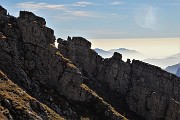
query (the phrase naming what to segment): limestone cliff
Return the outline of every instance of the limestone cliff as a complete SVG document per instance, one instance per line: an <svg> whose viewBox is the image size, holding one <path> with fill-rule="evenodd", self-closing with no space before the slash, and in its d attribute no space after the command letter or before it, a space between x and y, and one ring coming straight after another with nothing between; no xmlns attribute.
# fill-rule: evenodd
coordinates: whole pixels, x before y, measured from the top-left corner
<svg viewBox="0 0 180 120"><path fill-rule="evenodd" d="M0 7L0 68L11 80L25 91L30 95L35 98L39 101L38 106L42 103L46 105L53 110L55 114L59 115L65 119L73 120L84 119L104 119L121 120L126 118L114 110L114 108L100 97L96 93L83 83L84 78L81 73L79 69L69 60L64 57L61 53L54 45L55 40L54 31L50 28L46 27L46 23L45 19L35 15L31 12L25 11L20 11L20 14L18 18L8 15L6 10L2 7ZM13 118L22 119L36 119L39 115L39 110L34 109L37 114L33 113L36 117L28 118L24 116L18 117L19 114L14 114ZM21 99L20 104L25 101ZM47 119L42 116L39 116L43 119ZM11 87L8 83L7 86ZM14 102L13 98L11 101ZM8 93L10 96L12 94ZM29 111L33 112L33 110ZM48 118L53 119L55 118Z"/></svg>
<svg viewBox="0 0 180 120"><path fill-rule="evenodd" d="M73 63L79 67L86 79L85 83L91 88L95 90L98 94L111 104L120 112L125 114L128 118L133 119L143 119L152 120L163 119L180 120L179 104L180 106L180 79L174 75L167 72L158 67L136 60L130 61L128 58L127 62L122 61L122 55L118 53L114 53L113 57L106 59L104 59L91 49L91 44L86 39L79 37L73 37L72 40L69 36L67 40L58 39L58 48L62 53L66 57L70 59Z"/></svg>

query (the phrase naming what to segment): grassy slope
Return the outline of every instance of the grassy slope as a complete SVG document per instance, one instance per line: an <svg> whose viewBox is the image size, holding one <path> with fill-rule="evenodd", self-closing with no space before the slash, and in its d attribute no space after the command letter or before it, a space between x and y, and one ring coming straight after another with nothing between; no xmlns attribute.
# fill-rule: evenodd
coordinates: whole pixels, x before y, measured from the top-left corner
<svg viewBox="0 0 180 120"><path fill-rule="evenodd" d="M33 110L31 104L30 106L30 102L35 101L37 103L39 103L39 107L40 105L42 109L43 107L43 113L45 113L47 115L48 119L53 120L64 120L64 118L60 116L51 109L47 107L47 106L43 104L38 102L35 98L33 98L30 96L24 91L7 78L7 77L1 70L0 72L0 102L2 105L3 101L4 100L9 101L10 105L8 106L1 106L0 109L0 118L6 118L6 114L9 110L11 114L11 112L12 110L18 112L22 113L20 114L25 114L27 116L38 116L38 113L37 113ZM11 108L10 109L10 110L7 109ZM3 108L6 107L8 108Z"/></svg>

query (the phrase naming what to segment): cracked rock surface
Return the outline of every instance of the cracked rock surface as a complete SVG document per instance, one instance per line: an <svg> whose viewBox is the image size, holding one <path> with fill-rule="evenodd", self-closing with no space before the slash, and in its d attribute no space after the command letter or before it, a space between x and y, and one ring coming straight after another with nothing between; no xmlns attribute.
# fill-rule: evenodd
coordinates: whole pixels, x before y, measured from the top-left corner
<svg viewBox="0 0 180 120"><path fill-rule="evenodd" d="M11 104L17 100L15 99L10 100L9 98L5 97L3 99L5 106L2 106L0 117L7 119L16 119L49 119L54 120L54 117L49 117L43 114L51 114L47 111L51 109L52 113L62 118L63 119L73 120L86 119L92 119L96 120L100 119L121 120L125 120L126 118L116 111L111 105L106 102L87 86L83 82L84 78L79 68L74 65L71 61L63 56L61 52L54 45L55 40L54 31L50 28L46 27L46 22L44 18L37 16L31 12L25 11L20 11L20 14L18 18L12 16L7 14L7 10L0 6L0 69L9 77L13 84L18 84L17 89L22 89L27 94L38 100L28 100L28 105L31 107L29 111L24 109L23 109L17 114L12 111L17 110L13 108L11 109L5 107L11 106ZM23 99L20 99L19 104L27 102ZM10 97L19 93L10 94L8 90L7 93ZM47 108L41 107L42 103L47 106ZM11 92L11 85L7 84L6 86L10 88ZM3 111L7 109L7 116ZM18 116L22 114L21 118ZM0 97L4 97L1 94Z"/></svg>
<svg viewBox="0 0 180 120"><path fill-rule="evenodd" d="M91 43L84 38L80 37L76 37L70 38L69 36L67 40L58 39L58 48L62 53L65 57L69 58L72 62L74 64L79 67L82 74L87 77L84 82L92 89L96 91L101 97L107 101L117 109L120 113L125 114L127 118L141 120L139 119L154 120L160 119L179 120L180 114L179 110L180 100L180 79L174 75L167 72L156 66L151 65L137 60L132 60L132 64L128 58L127 62L122 61L122 55L115 52L111 58L104 59L91 49Z"/></svg>

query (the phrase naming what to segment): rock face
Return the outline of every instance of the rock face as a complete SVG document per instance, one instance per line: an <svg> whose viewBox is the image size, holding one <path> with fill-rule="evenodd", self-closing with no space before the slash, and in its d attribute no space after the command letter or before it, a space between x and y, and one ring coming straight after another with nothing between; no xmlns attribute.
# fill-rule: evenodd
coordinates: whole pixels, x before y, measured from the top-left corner
<svg viewBox="0 0 180 120"><path fill-rule="evenodd" d="M81 37L73 37L71 40L70 37L68 41L65 41L61 39L56 40L60 43L59 45L59 49L64 56L67 57L74 62L76 62L78 66L78 68L85 70L85 72L86 72L92 75L92 72L93 74L95 70L97 65L95 64L97 59L99 58L94 58L97 56L97 52L96 54L93 50L90 50L91 44L90 42L85 39ZM99 55L98 57L101 59L101 58ZM88 53L93 52L90 54Z"/></svg>
<svg viewBox="0 0 180 120"><path fill-rule="evenodd" d="M5 9L1 6L0 7L0 14L5 15L7 15L7 10Z"/></svg>
<svg viewBox="0 0 180 120"><path fill-rule="evenodd" d="M79 69L69 60L64 57L61 53L54 45L55 40L54 31L50 28L46 27L46 23L45 19L35 15L33 13L25 11L21 11L18 18L8 15L6 10L0 6L0 62L0 68L10 79L33 97L37 99L39 102L31 102L35 107L42 103L46 104L50 108L54 111L54 113L59 115L66 119L73 120L82 118L97 119L104 119L121 120L126 118L117 112L107 103L94 92L86 86L83 82L84 77L82 75ZM85 47L90 47L90 42L85 41L82 39L80 43L76 42L79 45L86 43L88 44ZM20 119L15 113L14 117ZM39 109L35 110L38 115ZM22 116L22 119L26 119L26 117ZM29 119L38 119L34 117ZM42 119L46 119L42 115Z"/></svg>
<svg viewBox="0 0 180 120"><path fill-rule="evenodd" d="M65 40L59 39L58 44L59 42L58 49L63 52L61 53L66 57L70 59L73 63L79 67L83 75L87 77L86 83L89 87L93 89L107 101L111 104L118 110L122 113L125 113L128 118L133 119L145 119L149 120L164 119L179 120L180 113L179 113L180 91L180 79L174 75L167 72L158 67L136 60L130 61L129 58L127 62L122 61L122 55L115 52L112 58L104 59L100 57L97 53L90 49L90 45L91 45L88 41L83 38L79 37L74 37L71 39ZM126 108L118 108L118 106L123 106L121 101L125 101L124 104L126 104ZM106 88L102 87L106 85Z"/></svg>
<svg viewBox="0 0 180 120"><path fill-rule="evenodd" d="M171 107L170 99L173 98L179 105L180 97L180 79L174 75L162 70L159 68L155 66L149 65L145 63L139 61L133 60L132 65L132 74L131 81L132 85L129 92L127 97L127 101L131 110L135 111L138 113L144 115L142 116L147 116L148 119L164 119L167 113L167 108L172 109L167 106ZM180 115L178 112L177 116L179 116ZM177 120L172 118L171 118L173 120Z"/></svg>

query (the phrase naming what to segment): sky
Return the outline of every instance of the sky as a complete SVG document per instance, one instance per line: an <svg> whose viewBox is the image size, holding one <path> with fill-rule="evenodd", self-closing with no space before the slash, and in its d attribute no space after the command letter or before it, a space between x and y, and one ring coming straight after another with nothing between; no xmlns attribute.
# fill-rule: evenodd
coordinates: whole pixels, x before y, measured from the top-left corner
<svg viewBox="0 0 180 120"><path fill-rule="evenodd" d="M0 4L8 10L11 15L18 16L20 10L26 10L34 12L36 15L43 16L47 22L47 26L53 28L55 32L56 37L61 37L65 39L68 36L82 36L88 39L108 39L141 38L176 38L180 37L180 0L31 0L0 0Z"/></svg>
<svg viewBox="0 0 180 120"><path fill-rule="evenodd" d="M47 26L54 29L56 38L61 38L65 39L69 36L81 36L92 42L92 48L101 48L106 50L116 48L126 48L139 51L144 54L151 57L163 57L174 54L180 53L180 0L0 0L0 4L8 10L9 14L18 17L20 10L25 10L30 11L46 19Z"/></svg>

